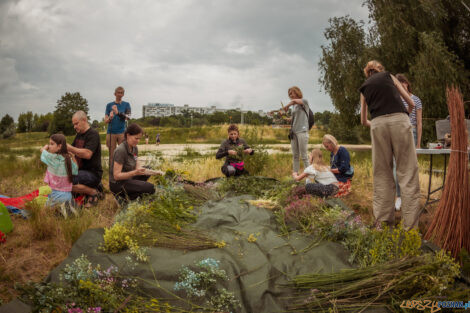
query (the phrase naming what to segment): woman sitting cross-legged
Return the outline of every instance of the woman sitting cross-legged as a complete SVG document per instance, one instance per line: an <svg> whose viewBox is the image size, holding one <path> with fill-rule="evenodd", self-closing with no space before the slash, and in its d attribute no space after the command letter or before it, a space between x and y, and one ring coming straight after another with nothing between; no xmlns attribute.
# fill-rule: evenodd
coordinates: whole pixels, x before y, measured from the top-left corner
<svg viewBox="0 0 470 313"><path fill-rule="evenodd" d="M303 173L299 175L297 172L293 172L293 178L297 181L299 181L306 177L306 189L307 193L315 196L322 197L327 197L335 195L339 191L338 185L338 181L335 176L330 170L328 166L324 163L321 150L319 149L314 149L311 153L309 159L311 165L304 169Z"/></svg>
<svg viewBox="0 0 470 313"><path fill-rule="evenodd" d="M109 181L110 189L116 197L131 199L132 201L145 194L152 194L155 192L155 188L153 184L146 181L152 175L162 173L158 171L151 171L146 169L141 166L138 160L138 152L137 145L142 136L143 132L142 128L136 124L130 124L127 128L124 134L124 140L116 149L114 153L113 163L111 166Z"/></svg>

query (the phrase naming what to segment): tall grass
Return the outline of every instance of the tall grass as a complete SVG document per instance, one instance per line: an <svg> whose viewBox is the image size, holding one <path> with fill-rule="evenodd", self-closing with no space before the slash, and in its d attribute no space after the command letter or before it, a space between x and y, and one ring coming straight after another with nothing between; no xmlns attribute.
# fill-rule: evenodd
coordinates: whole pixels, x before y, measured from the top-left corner
<svg viewBox="0 0 470 313"><path fill-rule="evenodd" d="M20 196L30 192L35 189L44 184L42 180L46 167L40 160L39 155L39 150L33 152L33 153L29 158L25 158L22 154L18 154L14 150L6 149L6 153L0 156L0 194L6 195L10 197Z"/></svg>

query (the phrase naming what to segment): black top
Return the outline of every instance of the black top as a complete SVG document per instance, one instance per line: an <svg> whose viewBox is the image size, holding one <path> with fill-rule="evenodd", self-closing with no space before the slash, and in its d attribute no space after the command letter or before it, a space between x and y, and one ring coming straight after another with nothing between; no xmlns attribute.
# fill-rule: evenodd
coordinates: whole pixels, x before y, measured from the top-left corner
<svg viewBox="0 0 470 313"><path fill-rule="evenodd" d="M122 165L122 173L130 172L136 169L138 156L138 148L136 147L130 148L127 141L123 141L116 149L113 157L115 162ZM109 179L111 183L116 183L113 172L114 168L114 162L110 167L110 174Z"/></svg>
<svg viewBox="0 0 470 313"><path fill-rule="evenodd" d="M91 151L92 155L90 159L83 159L76 156L77 163L79 167L79 170L86 170L95 173L101 179L103 171L101 164L101 146L99 134L97 131L90 127L85 133L77 134L72 144L73 147L87 149Z"/></svg>
<svg viewBox="0 0 470 313"><path fill-rule="evenodd" d="M365 98L372 119L378 116L395 113L408 113L401 100L400 94L391 77L389 72L380 72L372 75L363 83L359 90Z"/></svg>

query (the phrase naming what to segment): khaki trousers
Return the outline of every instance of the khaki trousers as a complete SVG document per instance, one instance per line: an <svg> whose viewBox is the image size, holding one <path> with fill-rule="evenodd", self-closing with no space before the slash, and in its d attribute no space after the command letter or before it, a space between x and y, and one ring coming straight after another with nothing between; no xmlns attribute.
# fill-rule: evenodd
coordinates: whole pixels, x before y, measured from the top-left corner
<svg viewBox="0 0 470 313"><path fill-rule="evenodd" d="M401 207L404 226L406 230L417 227L419 216L421 211L419 207L420 193L418 166L417 157L412 132L412 128L408 116L403 113L393 113L374 118L371 122L372 154L373 172L373 211L377 222L386 222L393 225L394 219L394 201L396 190L393 174L393 157L395 157L398 183L401 189L402 207Z"/></svg>
<svg viewBox="0 0 470 313"><path fill-rule="evenodd" d="M117 145L121 144L124 140L124 134L107 134L106 137L106 144L109 150L109 169L111 169L111 165L113 161L114 154L115 148L116 150Z"/></svg>

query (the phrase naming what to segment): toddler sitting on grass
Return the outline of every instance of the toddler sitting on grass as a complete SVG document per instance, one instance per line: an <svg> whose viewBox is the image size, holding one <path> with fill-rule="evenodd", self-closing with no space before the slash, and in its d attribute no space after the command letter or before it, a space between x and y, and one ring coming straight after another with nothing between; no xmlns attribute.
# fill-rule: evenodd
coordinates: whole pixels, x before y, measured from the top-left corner
<svg viewBox="0 0 470 313"><path fill-rule="evenodd" d="M309 160L311 165L304 169L304 172L300 175L296 172L292 173L294 180L299 181L306 177L306 189L307 193L323 198L335 195L339 191L338 185L338 181L335 176L330 170L328 166L324 163L322 153L320 149L313 149L309 157Z"/></svg>
<svg viewBox="0 0 470 313"><path fill-rule="evenodd" d="M216 159L220 159L226 156L226 160L224 164L221 169L222 172L226 177L244 175L249 175L248 171L244 167L244 163L242 159L243 154L249 154L251 155L255 152L247 144L244 139L240 138L239 133L239 128L233 124L228 127L228 139L224 140L221 144L216 154Z"/></svg>

